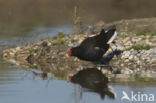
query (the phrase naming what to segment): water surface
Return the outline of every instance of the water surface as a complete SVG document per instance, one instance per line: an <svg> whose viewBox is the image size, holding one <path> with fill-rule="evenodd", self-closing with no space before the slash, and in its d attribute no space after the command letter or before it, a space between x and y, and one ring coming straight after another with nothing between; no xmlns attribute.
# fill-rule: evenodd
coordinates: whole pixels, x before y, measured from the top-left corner
<svg viewBox="0 0 156 103"><path fill-rule="evenodd" d="M133 85L126 85L113 83L109 83L109 85L113 88L115 93L116 93L117 97L114 99L109 98L109 96L105 96L105 98L101 99L100 95L96 93L87 91L83 91L83 89L80 85L71 83L67 80L59 80L56 78L52 78L49 76L48 80L44 80L40 77L36 77L31 71L25 70L16 66L14 66L5 62L1 60L0 63L1 67L0 68L0 103L51 103L104 103L102 102L110 103L124 103L128 102L127 100L121 101L121 97L123 96L122 91L125 91L129 96L132 91L135 93L141 92L139 93L154 94L156 97L156 91L155 93L156 88L155 85L147 85L146 83L142 84L139 85L139 83L137 84L133 83ZM150 102L144 102L147 103L152 103Z"/></svg>

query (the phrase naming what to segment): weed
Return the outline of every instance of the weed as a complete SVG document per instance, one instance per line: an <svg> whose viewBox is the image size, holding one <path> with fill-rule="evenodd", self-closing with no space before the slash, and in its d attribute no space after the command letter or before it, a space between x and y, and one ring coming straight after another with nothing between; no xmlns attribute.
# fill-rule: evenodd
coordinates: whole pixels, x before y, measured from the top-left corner
<svg viewBox="0 0 156 103"><path fill-rule="evenodd" d="M147 35L148 31L147 33L147 30L144 30L136 32L137 37L138 36L143 35Z"/></svg>
<svg viewBox="0 0 156 103"><path fill-rule="evenodd" d="M154 31L152 34L151 32L151 36L156 36L156 33Z"/></svg>
<svg viewBox="0 0 156 103"><path fill-rule="evenodd" d="M62 37L60 38L64 37L65 34L64 33L60 31L59 33L58 31L58 37Z"/></svg>
<svg viewBox="0 0 156 103"><path fill-rule="evenodd" d="M126 49L126 50L130 50L133 49L138 51L141 50L148 50L152 47L148 45L144 46L145 45L135 45L133 46L132 46Z"/></svg>
<svg viewBox="0 0 156 103"><path fill-rule="evenodd" d="M120 36L124 38L129 36L127 35L129 34L121 34Z"/></svg>
<svg viewBox="0 0 156 103"><path fill-rule="evenodd" d="M31 48L28 49L29 53L34 53L35 51Z"/></svg>
<svg viewBox="0 0 156 103"><path fill-rule="evenodd" d="M152 82L156 81L156 79L154 78L146 77L142 78L144 77L140 77L136 76L135 79L136 81L143 82Z"/></svg>
<svg viewBox="0 0 156 103"><path fill-rule="evenodd" d="M76 41L77 40L72 39L71 41L72 43Z"/></svg>
<svg viewBox="0 0 156 103"><path fill-rule="evenodd" d="M55 40L51 39L49 39L49 43L50 42L55 45L60 45L65 43L65 40L61 38L59 38Z"/></svg>
<svg viewBox="0 0 156 103"><path fill-rule="evenodd" d="M139 36L143 35L144 36L148 35L152 36L156 36L156 33L154 32L149 32L146 30L142 30L144 31L140 31L136 32L136 35Z"/></svg>

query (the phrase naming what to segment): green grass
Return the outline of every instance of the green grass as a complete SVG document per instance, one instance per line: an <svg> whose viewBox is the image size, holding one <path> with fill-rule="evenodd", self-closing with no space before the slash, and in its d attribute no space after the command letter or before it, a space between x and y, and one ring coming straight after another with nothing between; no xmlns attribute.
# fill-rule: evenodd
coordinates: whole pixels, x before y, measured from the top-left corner
<svg viewBox="0 0 156 103"><path fill-rule="evenodd" d="M156 36L156 33L152 32L154 33L151 33L151 36Z"/></svg>
<svg viewBox="0 0 156 103"><path fill-rule="evenodd" d="M156 82L156 78L146 77L139 77L139 75L135 75L135 81L140 82Z"/></svg>
<svg viewBox="0 0 156 103"><path fill-rule="evenodd" d="M156 79L154 78L146 77L148 78L139 77L135 77L135 80L139 82L156 82Z"/></svg>
<svg viewBox="0 0 156 103"><path fill-rule="evenodd" d="M73 43L77 40L72 39L71 42Z"/></svg>
<svg viewBox="0 0 156 103"><path fill-rule="evenodd" d="M144 30L136 32L137 37L138 36L143 35L147 35L148 31L147 33L147 30Z"/></svg>
<svg viewBox="0 0 156 103"><path fill-rule="evenodd" d="M28 49L29 53L34 53L35 51L31 48Z"/></svg>
<svg viewBox="0 0 156 103"><path fill-rule="evenodd" d="M59 38L55 40L53 39L49 39L49 43L50 42L55 45L61 45L65 43L65 40L63 38Z"/></svg>
<svg viewBox="0 0 156 103"><path fill-rule="evenodd" d="M146 46L142 45L136 45L132 46L126 49L126 50L130 50L133 49L138 51L141 50L147 50L151 49L151 46L147 45Z"/></svg>
<svg viewBox="0 0 156 103"><path fill-rule="evenodd" d="M156 32L150 32L146 30L144 30L136 32L136 35L139 36L143 35L144 36L148 36L146 35L152 36L156 36Z"/></svg>
<svg viewBox="0 0 156 103"><path fill-rule="evenodd" d="M58 37L62 38L63 37L66 35L62 32L58 32Z"/></svg>
<svg viewBox="0 0 156 103"><path fill-rule="evenodd" d="M124 38L130 36L127 34L122 34L119 36Z"/></svg>

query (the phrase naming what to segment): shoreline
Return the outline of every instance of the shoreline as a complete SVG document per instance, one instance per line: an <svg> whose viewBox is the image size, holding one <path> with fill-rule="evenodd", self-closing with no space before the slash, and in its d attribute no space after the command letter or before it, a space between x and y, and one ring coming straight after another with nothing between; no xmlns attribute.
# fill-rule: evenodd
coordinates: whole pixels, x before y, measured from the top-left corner
<svg viewBox="0 0 156 103"><path fill-rule="evenodd" d="M144 19L123 20L107 24L101 21L94 25L98 33L103 27L106 28L113 24L117 26L118 35L115 41L118 47L117 49L123 51L120 55L113 57L109 64L115 72L115 74L108 70L102 67L102 72L108 77L110 81L122 81L120 82L129 81L143 81L141 82L150 81L156 81L156 18L148 18ZM64 77L68 74L72 75L80 70L87 68L94 68L89 66L84 67L80 64L88 64L90 63L85 61L81 61L74 57L68 57L68 52L71 47L78 44L88 36L92 35L94 34L89 34L87 30L82 33L77 35L72 34L66 35L64 33L60 32L58 35L51 38L36 41L23 46L18 46L14 48L9 48L2 51L2 55L4 60L9 62L27 69L32 69L34 68L43 72L44 73L50 73L57 77L57 76ZM110 48L107 53L103 57L107 57L109 53L113 53ZM115 46L111 45L111 46L115 51ZM93 66L97 69L98 67Z"/></svg>

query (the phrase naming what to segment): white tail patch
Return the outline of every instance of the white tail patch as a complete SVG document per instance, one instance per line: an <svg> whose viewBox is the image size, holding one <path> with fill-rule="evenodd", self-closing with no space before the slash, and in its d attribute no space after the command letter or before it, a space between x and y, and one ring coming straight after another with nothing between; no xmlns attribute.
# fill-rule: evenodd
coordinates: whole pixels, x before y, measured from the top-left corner
<svg viewBox="0 0 156 103"><path fill-rule="evenodd" d="M108 44L112 43L116 36L117 36L117 32L115 32L112 37L111 37L107 43Z"/></svg>

